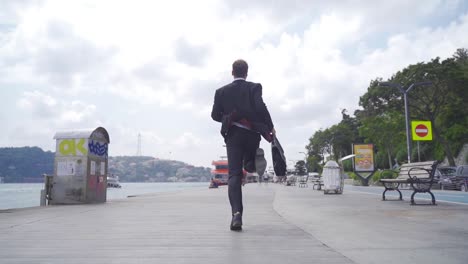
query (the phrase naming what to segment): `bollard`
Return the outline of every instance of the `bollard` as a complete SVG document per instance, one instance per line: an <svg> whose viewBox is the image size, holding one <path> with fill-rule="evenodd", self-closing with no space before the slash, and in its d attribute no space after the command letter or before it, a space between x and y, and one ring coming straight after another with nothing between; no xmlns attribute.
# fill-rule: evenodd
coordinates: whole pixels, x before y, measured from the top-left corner
<svg viewBox="0 0 468 264"><path fill-rule="evenodd" d="M49 205L51 198L51 194L52 182L53 176L51 175L43 174L44 180L44 189L41 190L40 199L40 206L44 206Z"/></svg>
<svg viewBox="0 0 468 264"><path fill-rule="evenodd" d="M41 190L40 199L40 206L46 206L46 199L45 190L43 189Z"/></svg>

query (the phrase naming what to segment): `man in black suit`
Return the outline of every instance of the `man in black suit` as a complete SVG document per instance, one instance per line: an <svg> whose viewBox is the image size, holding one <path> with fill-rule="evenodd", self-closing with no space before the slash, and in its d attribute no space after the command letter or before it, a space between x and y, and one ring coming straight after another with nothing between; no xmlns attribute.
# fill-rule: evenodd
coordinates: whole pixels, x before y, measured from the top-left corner
<svg viewBox="0 0 468 264"><path fill-rule="evenodd" d="M222 123L221 133L225 140L227 150L229 174L228 185L228 194L232 211L232 219L230 227L231 230L241 230L243 209L241 183L242 185L243 167L247 172L252 172L256 170L260 178L265 171L266 163L263 150L259 146L262 134L269 142L275 133L273 122L265 104L262 98L262 88L261 84L246 81L248 70L248 64L243 60L236 60L232 66L232 74L234 78L233 82L216 90L212 112L212 119Z"/></svg>

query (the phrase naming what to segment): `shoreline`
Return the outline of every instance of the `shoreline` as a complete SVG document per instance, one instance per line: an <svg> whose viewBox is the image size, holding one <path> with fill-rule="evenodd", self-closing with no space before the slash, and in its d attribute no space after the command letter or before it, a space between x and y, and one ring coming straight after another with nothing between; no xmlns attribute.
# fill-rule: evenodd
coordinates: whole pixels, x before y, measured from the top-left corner
<svg viewBox="0 0 468 264"><path fill-rule="evenodd" d="M40 183L9 183L5 184L0 184L0 212L5 210L16 209L41 207L40 204L40 193L44 185ZM190 182L186 183L176 182L166 182L162 183L123 183L123 188L107 188L107 200L108 202L120 199L128 199L128 196L137 196L154 193L169 192L194 188L201 188L208 186L209 182Z"/></svg>

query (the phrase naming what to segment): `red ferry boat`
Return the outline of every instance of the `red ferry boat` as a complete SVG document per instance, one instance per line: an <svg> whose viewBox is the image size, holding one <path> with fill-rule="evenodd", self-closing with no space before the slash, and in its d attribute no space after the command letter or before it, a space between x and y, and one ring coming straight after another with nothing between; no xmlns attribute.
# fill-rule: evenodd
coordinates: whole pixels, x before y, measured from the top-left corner
<svg viewBox="0 0 468 264"><path fill-rule="evenodd" d="M212 176L212 182L217 184L219 186L228 184L228 161L225 159L221 159L223 160L212 161L212 166L213 164L214 168L211 172Z"/></svg>
<svg viewBox="0 0 468 264"><path fill-rule="evenodd" d="M229 172L228 167L228 160L226 159L222 159L220 160L212 161L212 166L213 164L214 168L211 172L212 176L211 185L220 186L229 184L228 183ZM243 170L243 184L250 182L257 182L259 177L255 175L247 172L248 171Z"/></svg>

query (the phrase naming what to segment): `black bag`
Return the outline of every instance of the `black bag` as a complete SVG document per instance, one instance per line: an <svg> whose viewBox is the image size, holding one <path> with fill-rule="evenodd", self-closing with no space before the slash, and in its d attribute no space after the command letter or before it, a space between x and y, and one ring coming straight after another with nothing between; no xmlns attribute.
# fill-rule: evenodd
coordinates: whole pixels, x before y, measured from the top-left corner
<svg viewBox="0 0 468 264"><path fill-rule="evenodd" d="M275 135L274 137L273 135L273 139L271 143L272 154L273 166L276 176L285 176L287 167L286 166L286 158L285 158L283 149Z"/></svg>
<svg viewBox="0 0 468 264"><path fill-rule="evenodd" d="M238 116L237 111L235 108L231 113L223 115L222 118L221 124L221 128L220 133L225 139L233 122L238 121Z"/></svg>
<svg viewBox="0 0 468 264"><path fill-rule="evenodd" d="M230 127L231 127L232 123L232 121L231 114L227 114L222 116L221 128L220 132L223 137L226 138L227 135Z"/></svg>

